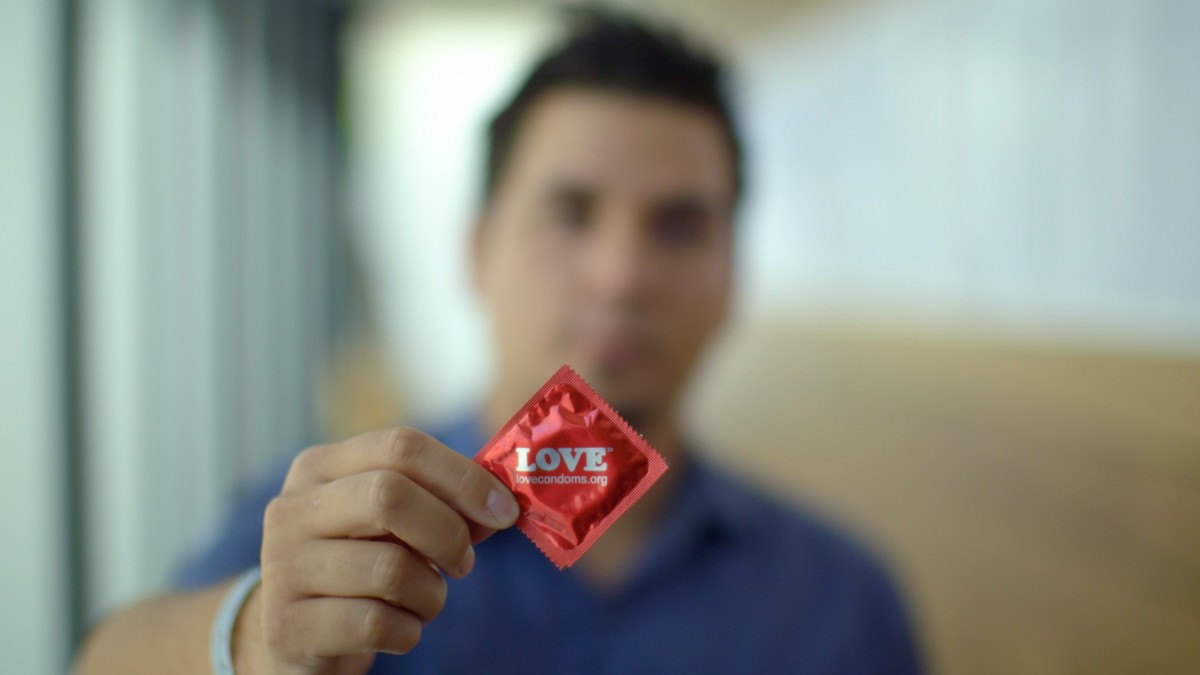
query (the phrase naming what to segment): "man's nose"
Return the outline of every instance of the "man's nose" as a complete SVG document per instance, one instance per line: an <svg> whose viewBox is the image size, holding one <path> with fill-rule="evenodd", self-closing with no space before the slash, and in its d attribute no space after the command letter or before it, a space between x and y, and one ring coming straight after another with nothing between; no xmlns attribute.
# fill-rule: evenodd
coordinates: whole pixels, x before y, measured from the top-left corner
<svg viewBox="0 0 1200 675"><path fill-rule="evenodd" d="M585 284L587 292L594 297L607 302L623 304L640 304L652 299L662 280L663 268L656 257L652 242L647 235L637 213L619 211L605 215L594 230L592 239L587 247Z"/></svg>

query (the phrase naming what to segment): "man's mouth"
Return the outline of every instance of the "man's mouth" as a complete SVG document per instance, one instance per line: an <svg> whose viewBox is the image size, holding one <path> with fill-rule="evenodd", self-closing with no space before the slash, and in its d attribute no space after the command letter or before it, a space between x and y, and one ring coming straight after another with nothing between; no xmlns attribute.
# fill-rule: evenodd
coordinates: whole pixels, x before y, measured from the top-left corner
<svg viewBox="0 0 1200 675"><path fill-rule="evenodd" d="M630 331L594 331L578 336L576 344L579 355L589 362L604 374L614 374L644 365L650 361L654 351L651 341Z"/></svg>

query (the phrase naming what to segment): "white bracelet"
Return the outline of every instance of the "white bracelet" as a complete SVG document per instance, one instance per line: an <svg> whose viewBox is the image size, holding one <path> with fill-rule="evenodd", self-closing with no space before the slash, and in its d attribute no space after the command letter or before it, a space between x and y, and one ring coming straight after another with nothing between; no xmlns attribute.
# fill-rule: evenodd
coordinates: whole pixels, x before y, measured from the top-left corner
<svg viewBox="0 0 1200 675"><path fill-rule="evenodd" d="M232 653L233 632L239 613L261 578L260 568L256 567L240 575L226 594L214 619L210 640L210 654L214 675L235 675L233 666Z"/></svg>

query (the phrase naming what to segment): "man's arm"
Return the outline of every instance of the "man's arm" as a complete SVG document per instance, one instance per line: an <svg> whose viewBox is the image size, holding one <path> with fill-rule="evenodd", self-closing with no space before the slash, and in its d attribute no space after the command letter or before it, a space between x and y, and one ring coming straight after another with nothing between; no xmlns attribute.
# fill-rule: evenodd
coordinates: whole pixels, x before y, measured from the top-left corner
<svg viewBox="0 0 1200 675"><path fill-rule="evenodd" d="M461 579L475 564L472 545L515 522L520 509L508 489L485 469L417 430L398 429L364 435L341 443L310 448L294 459L281 493L268 504L263 520L262 577L239 614L232 641L235 669L240 675L279 674L312 675L366 673L378 652L406 653L419 641L423 625L437 616L444 604L447 586L443 575ZM76 667L81 675L158 673L211 673L208 654L211 626L231 581L199 592L161 596L123 610L102 623L88 639Z"/></svg>
<svg viewBox="0 0 1200 675"><path fill-rule="evenodd" d="M201 591L166 595L149 599L113 614L94 628L82 647L76 666L77 675L114 675L122 673L162 673L166 675L192 675L212 672L209 656L209 638L212 622L231 581ZM242 630L247 622L239 621L238 629Z"/></svg>

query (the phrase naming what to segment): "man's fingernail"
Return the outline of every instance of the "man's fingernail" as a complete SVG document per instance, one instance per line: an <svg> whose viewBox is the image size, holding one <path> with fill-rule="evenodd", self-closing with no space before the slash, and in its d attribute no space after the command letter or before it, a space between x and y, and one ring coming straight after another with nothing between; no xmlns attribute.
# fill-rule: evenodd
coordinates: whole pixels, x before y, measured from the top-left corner
<svg viewBox="0 0 1200 675"><path fill-rule="evenodd" d="M498 490L492 490L489 495L487 501L487 509L492 516L498 521L504 524L511 524L516 520L519 514L519 508L514 498Z"/></svg>
<svg viewBox="0 0 1200 675"><path fill-rule="evenodd" d="M467 576L473 568L475 561L475 553L473 547L468 547L467 552L458 570L460 576Z"/></svg>

